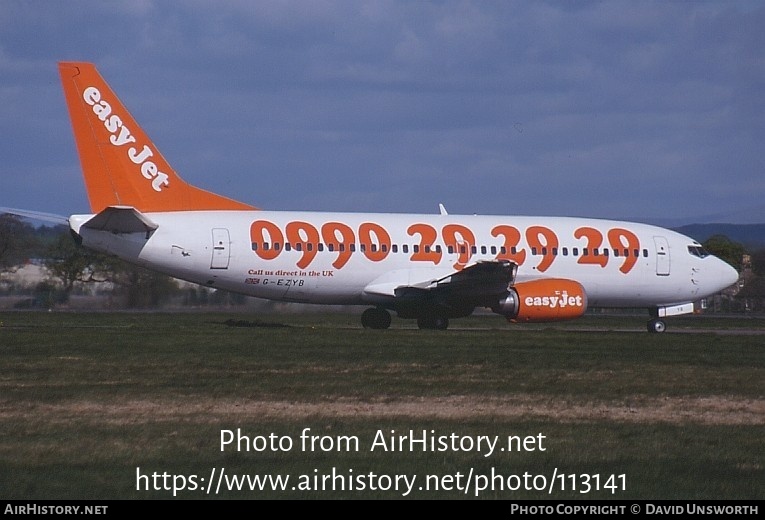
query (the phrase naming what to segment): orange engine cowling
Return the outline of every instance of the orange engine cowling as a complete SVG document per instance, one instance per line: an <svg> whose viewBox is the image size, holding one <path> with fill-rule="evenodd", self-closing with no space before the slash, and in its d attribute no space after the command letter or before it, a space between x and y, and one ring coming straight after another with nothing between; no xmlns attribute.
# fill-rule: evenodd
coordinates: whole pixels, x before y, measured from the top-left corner
<svg viewBox="0 0 765 520"><path fill-rule="evenodd" d="M583 315L587 308L587 296L581 284L573 280L550 278L517 283L513 286L507 296L491 309L496 313L504 315L511 322L540 322L559 321L578 318Z"/></svg>

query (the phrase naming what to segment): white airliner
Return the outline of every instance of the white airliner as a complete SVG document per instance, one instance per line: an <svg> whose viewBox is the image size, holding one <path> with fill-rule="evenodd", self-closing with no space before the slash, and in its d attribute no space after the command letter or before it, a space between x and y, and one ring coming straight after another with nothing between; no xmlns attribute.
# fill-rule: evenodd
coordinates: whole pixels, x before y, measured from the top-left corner
<svg viewBox="0 0 765 520"><path fill-rule="evenodd" d="M317 304L367 305L360 319L365 328L385 329L391 324L391 310L401 318L416 319L420 329L446 329L450 318L468 316L477 308L488 308L512 322L543 322L578 318L590 307L649 308L648 331L665 331L664 317L694 312L694 303L735 283L739 275L733 267L708 253L693 239L663 228L631 222L560 217L449 215L442 205L438 214L352 213L267 211L196 188L181 180L93 66L89 63L61 62L59 67L92 212L67 219L74 236L82 245L171 276L206 286L266 299Z"/></svg>

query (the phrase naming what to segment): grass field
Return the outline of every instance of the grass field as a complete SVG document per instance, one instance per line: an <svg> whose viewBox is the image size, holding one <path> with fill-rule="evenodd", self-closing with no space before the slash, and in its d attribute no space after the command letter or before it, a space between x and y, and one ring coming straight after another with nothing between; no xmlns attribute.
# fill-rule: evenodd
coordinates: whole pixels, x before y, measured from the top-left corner
<svg viewBox="0 0 765 520"><path fill-rule="evenodd" d="M353 314L254 315L214 313L93 313L89 314L16 312L0 314L0 499L294 498L753 499L765 499L765 335L745 333L765 329L763 320L692 317L670 321L670 330L684 333L647 334L642 317L591 317L563 326L511 326L495 315L454 320L449 331L421 331L400 319L387 331L362 330ZM245 475L289 478L284 490L250 489L247 481L239 490L232 479ZM250 451L236 450L236 438L221 451L221 431L239 432L252 442ZM424 435L429 442L391 446L390 435ZM308 428L308 442L304 447L300 434ZM525 450L513 437L526 438Z"/></svg>

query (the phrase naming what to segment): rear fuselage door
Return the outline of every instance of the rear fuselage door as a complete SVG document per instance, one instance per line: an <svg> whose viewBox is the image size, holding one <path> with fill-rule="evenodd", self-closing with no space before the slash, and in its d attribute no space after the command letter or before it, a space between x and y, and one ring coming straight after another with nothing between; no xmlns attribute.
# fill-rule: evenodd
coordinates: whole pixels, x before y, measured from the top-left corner
<svg viewBox="0 0 765 520"><path fill-rule="evenodd" d="M230 258L230 237L228 229L222 228L214 228L212 231L213 246L211 264L211 269L228 269Z"/></svg>

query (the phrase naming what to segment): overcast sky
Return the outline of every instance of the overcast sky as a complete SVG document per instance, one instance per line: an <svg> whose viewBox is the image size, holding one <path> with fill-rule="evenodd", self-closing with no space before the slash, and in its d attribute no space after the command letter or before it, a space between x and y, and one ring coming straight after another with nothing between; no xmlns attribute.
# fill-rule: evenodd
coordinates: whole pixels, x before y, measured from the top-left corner
<svg viewBox="0 0 765 520"><path fill-rule="evenodd" d="M437 213L439 201L452 213L564 215L693 221L709 215L725 215L727 221L765 220L765 2L685 2L336 1L50 1L2 0L0 14L0 205L67 215L89 211L57 68L57 61L92 61L180 175L190 183L266 209Z"/></svg>

